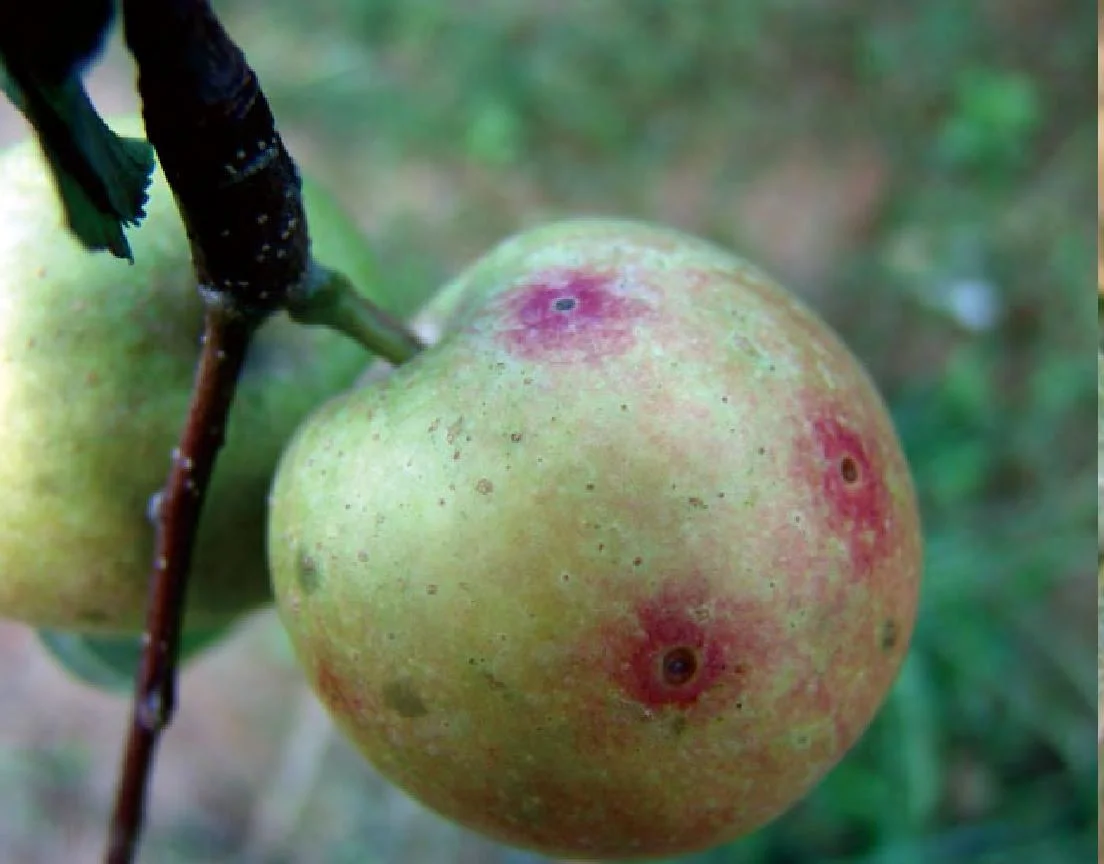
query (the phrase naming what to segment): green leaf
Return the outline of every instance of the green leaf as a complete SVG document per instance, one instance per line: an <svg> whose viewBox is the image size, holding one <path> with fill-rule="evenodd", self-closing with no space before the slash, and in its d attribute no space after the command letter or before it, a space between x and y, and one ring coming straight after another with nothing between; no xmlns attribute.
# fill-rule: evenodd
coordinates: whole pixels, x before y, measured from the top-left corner
<svg viewBox="0 0 1104 864"><path fill-rule="evenodd" d="M133 689L137 668L141 657L143 637L139 635L110 637L43 629L37 632L40 642L61 666L73 677L96 688L113 692L128 693ZM183 664L214 643L225 633L225 628L216 630L188 633L182 637L180 659Z"/></svg>

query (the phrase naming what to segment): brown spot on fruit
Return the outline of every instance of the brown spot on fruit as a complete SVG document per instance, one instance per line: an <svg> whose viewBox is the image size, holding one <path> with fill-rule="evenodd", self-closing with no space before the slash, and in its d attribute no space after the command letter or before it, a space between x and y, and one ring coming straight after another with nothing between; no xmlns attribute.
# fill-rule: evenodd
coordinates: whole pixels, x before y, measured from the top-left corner
<svg viewBox="0 0 1104 864"><path fill-rule="evenodd" d="M384 704L404 718L413 719L424 716L428 713L428 709L409 680L397 679L384 685L382 692Z"/></svg>
<svg viewBox="0 0 1104 864"><path fill-rule="evenodd" d="M619 276L616 272L600 272L577 268L551 268L536 275L504 296L505 313L501 325L502 337L510 353L528 359L559 359L569 355L580 355L587 360L625 353L634 342L636 322L650 313L651 307L641 299L628 295L618 288Z"/></svg>
<svg viewBox="0 0 1104 864"><path fill-rule="evenodd" d="M486 478L481 478L476 484L475 488L478 493L482 495L490 494L494 489L493 482Z"/></svg>
<svg viewBox="0 0 1104 864"><path fill-rule="evenodd" d="M502 691L506 689L507 685L490 671L485 669L481 674L493 691Z"/></svg>
<svg viewBox="0 0 1104 864"><path fill-rule="evenodd" d="M303 594L308 596L312 594L320 587L322 576L318 562L313 556L301 551L297 557L295 574L297 583Z"/></svg>
<svg viewBox="0 0 1104 864"><path fill-rule="evenodd" d="M897 622L893 619L887 619L882 623L880 638L880 645L883 651L888 652L894 649L897 645L900 639L900 628Z"/></svg>

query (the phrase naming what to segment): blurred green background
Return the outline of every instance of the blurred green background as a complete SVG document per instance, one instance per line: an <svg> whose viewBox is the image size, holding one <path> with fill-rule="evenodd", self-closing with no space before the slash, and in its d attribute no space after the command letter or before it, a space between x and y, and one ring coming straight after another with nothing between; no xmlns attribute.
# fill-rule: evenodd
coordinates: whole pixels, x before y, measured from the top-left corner
<svg viewBox="0 0 1104 864"><path fill-rule="evenodd" d="M529 0L312 0L224 0L215 4L259 73L295 157L349 206L378 252L385 277L410 287L442 282L508 232L562 215L611 213L666 222L721 242L771 270L824 316L868 365L891 406L920 490L927 548L922 610L911 654L889 700L864 739L810 797L768 828L733 845L684 860L695 864L985 862L1081 862L1095 856L1097 811L1093 449L1095 325L1088 274L1096 251L1092 48L1096 7L1080 0L930 0L918 4L801 0ZM142 861L275 863L536 862L439 821L388 787L341 741L304 688L271 614L260 614L188 670L158 771ZM97 860L127 711L126 700L91 690L60 674L22 627L1 625L0 641L0 849L11 864ZM91 88L106 112L135 105L129 60L116 42ZM0 120L3 141L24 136L25 128L5 104Z"/></svg>

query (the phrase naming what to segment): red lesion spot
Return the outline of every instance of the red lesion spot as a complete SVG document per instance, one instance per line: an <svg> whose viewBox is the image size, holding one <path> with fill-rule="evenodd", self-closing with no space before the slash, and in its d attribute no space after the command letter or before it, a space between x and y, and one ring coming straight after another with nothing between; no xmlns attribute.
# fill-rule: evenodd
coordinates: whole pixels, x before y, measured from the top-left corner
<svg viewBox="0 0 1104 864"><path fill-rule="evenodd" d="M347 691L346 686L340 675L334 668L331 662L326 657L318 657L314 665L315 681L317 693L324 703L338 716L350 717L358 713L362 705L361 699Z"/></svg>
<svg viewBox="0 0 1104 864"><path fill-rule="evenodd" d="M880 465L872 448L868 446L861 435L833 414L815 418L812 425L816 451L820 490L828 506L828 519L830 528L845 538L857 577L868 574L876 560L883 554L888 541L887 524L891 502Z"/></svg>
<svg viewBox="0 0 1104 864"><path fill-rule="evenodd" d="M750 601L715 596L705 578L696 575L688 578L672 577L653 594L636 602L629 628L621 624L601 639L606 660L621 691L650 710L667 706L684 709L697 705L705 694L714 693L718 698L710 703L718 710L742 709L740 696L751 674L764 671L770 661L764 646L778 643L777 627L765 609Z"/></svg>
<svg viewBox="0 0 1104 864"><path fill-rule="evenodd" d="M643 299L626 295L618 286L619 277L616 272L598 272L579 269L557 268L544 271L504 295L506 312L502 327L502 333L511 353L530 359L561 355L580 355L587 360L625 353L633 344L635 323L652 309Z"/></svg>

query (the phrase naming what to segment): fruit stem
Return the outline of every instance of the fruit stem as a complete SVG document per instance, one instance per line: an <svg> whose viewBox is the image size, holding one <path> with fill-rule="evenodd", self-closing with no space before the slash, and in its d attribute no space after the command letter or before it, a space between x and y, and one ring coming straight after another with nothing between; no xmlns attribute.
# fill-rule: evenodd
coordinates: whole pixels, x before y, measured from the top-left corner
<svg viewBox="0 0 1104 864"><path fill-rule="evenodd" d="M350 279L343 274L312 261L303 289L290 298L287 309L293 319L303 324L324 326L340 331L353 339L369 351L396 365L406 362L418 354L425 347L418 337L401 322L358 292Z"/></svg>

